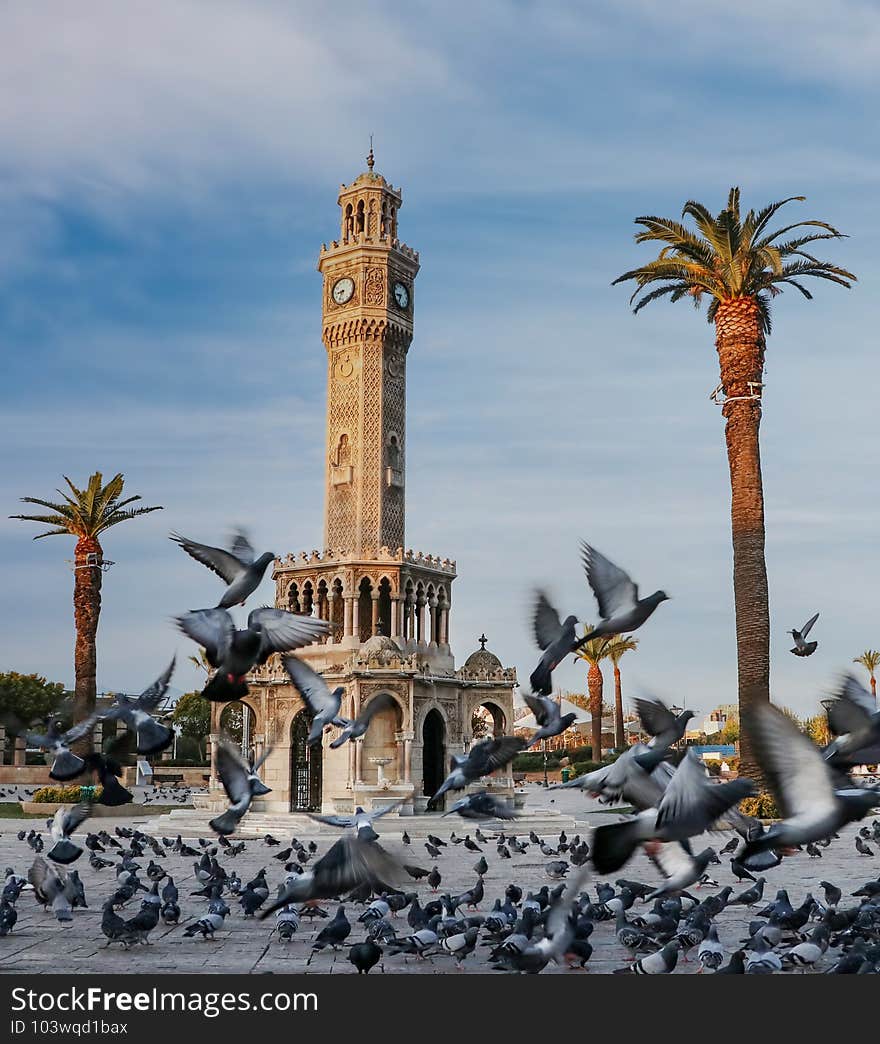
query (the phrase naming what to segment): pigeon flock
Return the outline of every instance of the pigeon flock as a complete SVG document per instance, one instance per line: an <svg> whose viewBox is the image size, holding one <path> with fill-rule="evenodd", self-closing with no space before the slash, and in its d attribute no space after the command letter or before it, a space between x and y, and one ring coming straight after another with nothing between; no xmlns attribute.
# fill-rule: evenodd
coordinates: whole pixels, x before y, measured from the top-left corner
<svg viewBox="0 0 880 1044"><path fill-rule="evenodd" d="M739 803L759 790L750 778L716 781L682 742L692 712L675 713L656 697L640 697L635 705L648 743L635 743L610 764L551 788L562 803L591 799L607 807L600 826L550 838L517 829L519 814L509 802L476 786L530 745L516 736L492 736L456 756L428 808L439 812L445 794L458 792L441 815L400 821L409 826L385 845L379 832L399 803L349 815L311 815L322 829L315 838L235 838L254 798L270 792L258 775L264 759L251 764L232 741L220 741L215 766L229 803L211 822L212 839L155 836L129 824L93 831L94 801L61 810L43 828L18 831L17 866L7 866L0 892L0 939L34 930L34 902L46 926L63 930L97 907L94 945L141 953L140 947L202 947L247 932L260 934L266 948L307 947L305 969L337 953L359 974L399 971L406 963L437 962L465 971L533 974L568 969L588 971L598 949L603 970L632 974L667 974L678 968L718 974L770 974L794 970L860 974L880 972L880 877L860 880L880 841L879 788L859 783L852 769L880 762L880 717L873 697L849 674L824 704L833 741L822 749L772 704L758 707L743 716L763 781L775 799L780 817L769 825L740 811ZM248 671L280 653L293 684L314 715L308 743L320 743L326 727L337 728L334 748L365 734L382 703L377 698L352 720L341 715L342 695L294 653L327 632L326 621L273 608L254 609L240 630L229 613L255 592L273 555L259 555L240 532L228 551L171 535L189 555L218 574L227 586L217 606L179 615L179 629L200 645L214 672L204 688L206 699L226 701L246 695ZM92 771L104 786L99 803L124 806L133 796L121 785L122 765L131 752L154 753L167 747L171 731L158 714L175 662L138 698L118 697L110 708L62 733L53 719L42 734L19 729L51 755L52 778L69 781ZM561 734L571 723L551 698L553 670L586 641L632 632L645 624L667 596L661 589L643 599L629 575L585 543L581 558L599 610L599 625L578 639L574 615L562 620L544 591L537 593L533 633L542 652L526 699L538 726L532 741ZM105 753L78 754L74 748L102 718L118 720L126 729ZM782 863L805 885L802 897L772 883ZM796 655L809 657L817 643L804 641L818 614L793 635ZM831 851L848 861L847 879L820 871ZM445 830L452 816L463 836Z"/></svg>

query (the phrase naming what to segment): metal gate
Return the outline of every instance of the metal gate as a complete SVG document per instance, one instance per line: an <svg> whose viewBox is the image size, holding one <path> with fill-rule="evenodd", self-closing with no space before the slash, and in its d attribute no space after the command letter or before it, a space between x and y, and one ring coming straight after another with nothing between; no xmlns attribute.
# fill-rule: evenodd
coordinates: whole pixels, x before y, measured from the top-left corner
<svg viewBox="0 0 880 1044"><path fill-rule="evenodd" d="M291 727L291 811L320 811L321 803L322 769L322 748L320 743L310 747L307 742L313 715L304 708L295 717Z"/></svg>

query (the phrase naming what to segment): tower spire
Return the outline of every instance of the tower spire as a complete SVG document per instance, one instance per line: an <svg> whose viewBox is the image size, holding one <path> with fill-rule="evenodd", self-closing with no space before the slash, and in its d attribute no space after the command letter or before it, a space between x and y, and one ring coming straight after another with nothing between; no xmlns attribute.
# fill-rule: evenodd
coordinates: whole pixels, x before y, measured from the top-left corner
<svg viewBox="0 0 880 1044"><path fill-rule="evenodd" d="M373 139L373 135L370 133L370 148L369 153L367 157L367 161L368 169L372 172L374 165Z"/></svg>

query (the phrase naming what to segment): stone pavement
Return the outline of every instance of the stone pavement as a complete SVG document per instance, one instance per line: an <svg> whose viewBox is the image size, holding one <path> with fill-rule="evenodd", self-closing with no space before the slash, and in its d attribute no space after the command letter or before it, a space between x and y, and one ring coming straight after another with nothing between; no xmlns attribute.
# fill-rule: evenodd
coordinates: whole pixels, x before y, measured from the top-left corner
<svg viewBox="0 0 880 1044"><path fill-rule="evenodd" d="M347 959L348 947L366 935L361 925L355 924L346 946L337 952L321 951L308 963L312 940L326 921L303 919L299 931L290 944L280 941L272 930L274 920L245 919L236 903L214 942L183 938L183 927L205 911L206 901L188 895L196 886L192 859L170 854L163 862L180 889L181 923L175 927L160 926L151 934L151 944L124 951L117 943L106 949L100 929L101 903L116 887L113 869L93 871L84 855L76 864L85 885L89 909L75 911L73 925L63 928L25 892L18 902L19 919L13 934L0 940L0 973L70 973L169 972L202 974L215 971L246 973L354 973ZM880 861L856 853L853 840L857 828L848 827L819 860L799 853L768 874L766 898L772 898L777 888L787 887L793 904L799 904L809 889L821 899L820 879L831 880L844 890L845 904L851 891L880 872ZM492 842L483 848L490 869L484 878L486 898L479 909L485 913L511 880L529 890L549 883L543 868L548 861L531 845L526 854L501 861ZM526 810L549 807L576 818L584 835L591 824L614 821L616 817L574 791L546 792L531 785ZM242 854L234 858L220 857L226 867L237 871L245 883L265 865L272 893L284 874L282 864L272 858L277 849L251 838ZM450 843L437 863L443 877L441 892L461 893L475 882L473 867L480 855ZM0 820L0 867L10 866L23 875L34 858L32 851L15 837L19 829L43 825L45 821ZM593 975L623 966L627 955L614 937L613 922L598 923L592 937L594 954L586 970ZM440 956L427 959L387 955L373 973L457 973L451 958ZM732 953L756 911L734 908L723 911L717 922L722 943ZM434 864L419 841L408 848L395 841L386 845L406 862L429 869ZM660 883L656 869L641 853L617 876ZM450 815L436 832L445 838L453 829L459 837L474 830L472 825ZM465 961L463 973L488 973L485 948L481 947ZM720 887L729 884L740 890L725 858L721 866L710 867ZM404 888L418 893L423 904L433 897L429 885L408 880ZM328 829L318 840L321 855L339 834ZM696 973L700 967L695 961L679 963L676 973ZM720 848L731 835L715 834L706 841ZM404 914L395 920L400 936L409 933ZM346 908L350 919L358 918L363 908L351 904ZM565 969L550 967L547 974L577 975ZM99 826L112 832L116 821L104 819ZM133 916L139 906L133 900L124 916ZM694 892L699 896L718 890L704 887ZM586 885L591 891L597 880L591 876ZM325 903L332 917L337 904ZM145 869L150 852L140 861Z"/></svg>

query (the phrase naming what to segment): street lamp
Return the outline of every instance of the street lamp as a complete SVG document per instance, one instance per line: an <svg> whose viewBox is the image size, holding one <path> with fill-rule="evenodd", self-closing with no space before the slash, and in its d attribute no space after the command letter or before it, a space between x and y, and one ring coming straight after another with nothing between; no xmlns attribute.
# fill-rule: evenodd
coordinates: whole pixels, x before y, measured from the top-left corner
<svg viewBox="0 0 880 1044"><path fill-rule="evenodd" d="M544 787L548 789L548 758L547 739L545 736L542 740L543 762Z"/></svg>

